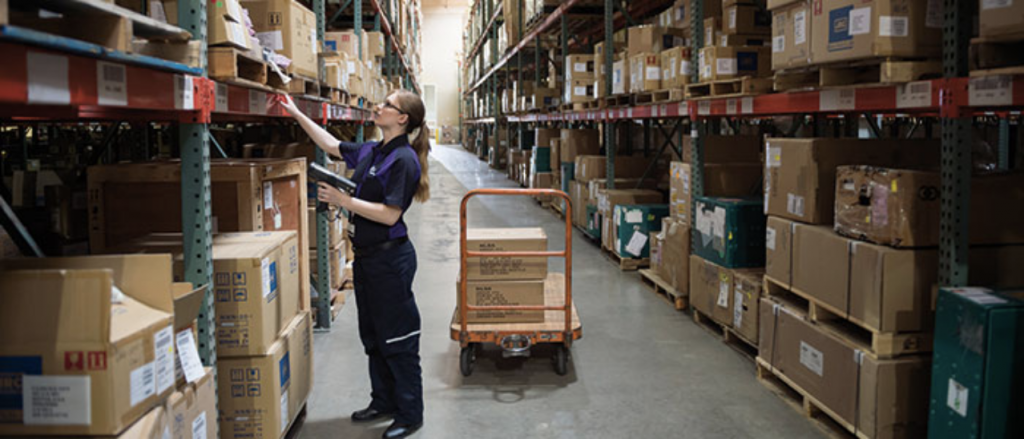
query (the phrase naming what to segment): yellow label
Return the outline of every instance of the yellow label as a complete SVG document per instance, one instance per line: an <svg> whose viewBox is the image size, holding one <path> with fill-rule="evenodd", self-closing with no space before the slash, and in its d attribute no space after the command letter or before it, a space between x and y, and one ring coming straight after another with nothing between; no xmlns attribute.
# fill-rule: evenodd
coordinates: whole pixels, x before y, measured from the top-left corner
<svg viewBox="0 0 1024 439"><path fill-rule="evenodd" d="M731 240L733 239L733 235L731 231L730 231L728 236L728 240L732 241Z"/></svg>
<svg viewBox="0 0 1024 439"><path fill-rule="evenodd" d="M891 192L896 194L898 186L897 185L897 181L895 180L894 179L891 183Z"/></svg>
<svg viewBox="0 0 1024 439"><path fill-rule="evenodd" d="M871 223L871 219L870 215L869 215L865 217L865 223L869 224Z"/></svg>

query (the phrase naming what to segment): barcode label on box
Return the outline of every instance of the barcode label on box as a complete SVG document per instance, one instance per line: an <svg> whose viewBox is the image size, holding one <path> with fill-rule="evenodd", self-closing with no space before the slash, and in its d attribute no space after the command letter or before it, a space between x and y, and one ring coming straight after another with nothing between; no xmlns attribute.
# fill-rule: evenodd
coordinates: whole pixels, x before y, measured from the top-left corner
<svg viewBox="0 0 1024 439"><path fill-rule="evenodd" d="M717 306L724 308L728 308L728 297L730 289L731 282L731 278L726 278L724 279L720 279L719 292L717 300Z"/></svg>
<svg viewBox="0 0 1024 439"><path fill-rule="evenodd" d="M660 80L660 67L655 66L651 67L646 67L646 80Z"/></svg>
<svg viewBox="0 0 1024 439"><path fill-rule="evenodd" d="M290 422L289 411L289 389L283 389L282 394L280 401L280 427L282 435L287 429L288 423Z"/></svg>
<svg viewBox="0 0 1024 439"><path fill-rule="evenodd" d="M773 38L772 43L772 49L773 53L780 53L785 51L785 35L781 35Z"/></svg>
<svg viewBox="0 0 1024 439"><path fill-rule="evenodd" d="M806 368L819 376L823 376L823 366L824 358L821 352L805 342L801 340L800 345L800 363L806 367Z"/></svg>
<svg viewBox="0 0 1024 439"><path fill-rule="evenodd" d="M851 9L849 13L849 35L852 36L871 33L871 26L872 16L870 7L864 7L862 8Z"/></svg>
<svg viewBox="0 0 1024 439"><path fill-rule="evenodd" d="M165 390L173 385L175 380L175 353L173 327L169 325L165 328L154 335L154 365L156 377L156 389L157 393L161 393Z"/></svg>
<svg viewBox="0 0 1024 439"><path fill-rule="evenodd" d="M1012 76L987 76L983 77L970 78L969 83L969 105L974 106L999 106L1012 104L1013 89Z"/></svg>
<svg viewBox="0 0 1024 439"><path fill-rule="evenodd" d="M150 362L130 372L130 406L134 406L138 404L156 393L156 386L154 367L154 363Z"/></svg>
<svg viewBox="0 0 1024 439"><path fill-rule="evenodd" d="M798 216L802 218L804 215L804 197L790 193L789 192L787 203L787 211L792 214Z"/></svg>
<svg viewBox="0 0 1024 439"><path fill-rule="evenodd" d="M739 328L742 326L743 314L743 294L740 290L738 285L737 290L734 294L733 321L733 328Z"/></svg>
<svg viewBox="0 0 1024 439"><path fill-rule="evenodd" d="M794 14L794 45L800 45L806 43L807 39L806 38L807 33L806 29L807 25L806 15L806 11L802 10Z"/></svg>
<svg viewBox="0 0 1024 439"><path fill-rule="evenodd" d="M175 336L179 362L187 382L193 383L202 378L205 374L196 346L192 331L188 329L186 329L176 334Z"/></svg>
<svg viewBox="0 0 1024 439"><path fill-rule="evenodd" d="M126 106L128 102L127 99L126 65L97 61L97 81L98 105L122 106Z"/></svg>
<svg viewBox="0 0 1024 439"><path fill-rule="evenodd" d="M1011 6L1013 4L1013 0L982 0L981 7L984 10L1003 8Z"/></svg>
<svg viewBox="0 0 1024 439"><path fill-rule="evenodd" d="M879 26L878 35L884 37L906 37L909 35L908 24L908 17L890 16L879 16Z"/></svg>
<svg viewBox="0 0 1024 439"><path fill-rule="evenodd" d="M721 58L716 60L716 75L735 75L737 71L736 66L737 58Z"/></svg>
<svg viewBox="0 0 1024 439"><path fill-rule="evenodd" d="M643 233L636 231L634 233L626 247L626 251L627 251L637 257L641 256L643 250L648 240L648 236Z"/></svg>
<svg viewBox="0 0 1024 439"><path fill-rule="evenodd" d="M80 425L87 426L91 424L91 397L90 376L53 376L23 375L21 381L22 401L23 413L22 422L26 425Z"/></svg>
<svg viewBox="0 0 1024 439"><path fill-rule="evenodd" d="M191 429L192 433L192 439L207 439L207 427L206 412L202 411L196 418L192 423Z"/></svg>
<svg viewBox="0 0 1024 439"><path fill-rule="evenodd" d="M766 227L766 249L775 251L776 247L776 238L777 234L775 229L771 227Z"/></svg>

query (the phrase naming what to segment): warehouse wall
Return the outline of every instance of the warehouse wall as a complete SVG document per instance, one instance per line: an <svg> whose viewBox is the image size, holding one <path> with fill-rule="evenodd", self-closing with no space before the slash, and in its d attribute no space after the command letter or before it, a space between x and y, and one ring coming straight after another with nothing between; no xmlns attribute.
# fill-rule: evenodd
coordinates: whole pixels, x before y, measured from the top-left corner
<svg viewBox="0 0 1024 439"><path fill-rule="evenodd" d="M435 86L437 103L437 120L435 127L458 124L459 100L458 92L459 60L463 51L462 34L464 19L467 9L464 5L452 3L447 6L433 6L424 2L422 62L423 66L422 84L431 84Z"/></svg>

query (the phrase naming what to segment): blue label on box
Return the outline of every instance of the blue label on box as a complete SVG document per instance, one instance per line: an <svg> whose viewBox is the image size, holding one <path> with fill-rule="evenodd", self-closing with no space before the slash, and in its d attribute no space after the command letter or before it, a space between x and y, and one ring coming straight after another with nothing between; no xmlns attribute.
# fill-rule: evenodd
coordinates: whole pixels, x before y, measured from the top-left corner
<svg viewBox="0 0 1024 439"><path fill-rule="evenodd" d="M280 376L280 386L282 389L286 388L289 382L290 378L290 352L286 352L282 358L279 362Z"/></svg>
<svg viewBox="0 0 1024 439"><path fill-rule="evenodd" d="M828 39L829 43L828 48L829 51L845 50L853 48L852 36L850 34L850 12L854 7L852 5L829 11L829 26Z"/></svg>
<svg viewBox="0 0 1024 439"><path fill-rule="evenodd" d="M337 46L336 41L324 41L323 43L326 51L335 52L337 51Z"/></svg>
<svg viewBox="0 0 1024 439"><path fill-rule="evenodd" d="M24 357L0 357L0 423L21 423L23 418L22 379L24 375L42 375L42 359L38 356L26 356Z"/></svg>
<svg viewBox="0 0 1024 439"><path fill-rule="evenodd" d="M738 72L751 72L756 73L758 69L758 52L754 51L755 52L737 52L737 68Z"/></svg>

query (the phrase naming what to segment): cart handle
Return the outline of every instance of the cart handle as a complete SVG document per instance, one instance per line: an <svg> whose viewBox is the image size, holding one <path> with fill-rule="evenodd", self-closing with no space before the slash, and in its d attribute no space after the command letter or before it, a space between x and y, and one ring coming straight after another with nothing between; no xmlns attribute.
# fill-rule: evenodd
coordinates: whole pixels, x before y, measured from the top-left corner
<svg viewBox="0 0 1024 439"><path fill-rule="evenodd" d="M472 310L491 311L537 311L542 310L565 311L565 343L571 343L572 322L572 202L567 193L559 190L547 189L480 188L471 190L463 197L460 208L460 261L459 302L460 322L462 339L466 340L468 336L468 312ZM479 195L516 196L552 196L562 198L565 202L565 246L563 251L505 252L484 252L467 250L467 210L469 199ZM565 307L531 306L469 306L467 293L468 283L468 257L560 257L565 259Z"/></svg>

